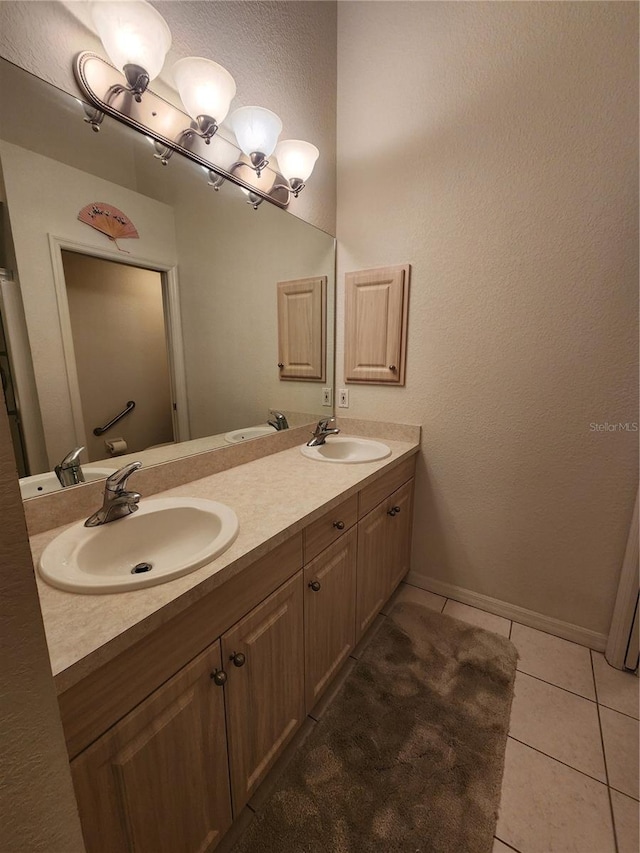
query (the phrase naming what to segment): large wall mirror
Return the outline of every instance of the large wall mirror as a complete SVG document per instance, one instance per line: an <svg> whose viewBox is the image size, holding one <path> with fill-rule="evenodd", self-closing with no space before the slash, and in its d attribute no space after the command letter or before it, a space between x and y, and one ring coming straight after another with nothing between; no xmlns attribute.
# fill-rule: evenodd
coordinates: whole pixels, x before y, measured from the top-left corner
<svg viewBox="0 0 640 853"><path fill-rule="evenodd" d="M204 169L177 155L163 167L146 137L106 117L99 133L91 132L80 101L1 59L0 64L0 143L2 238L0 242L0 365L24 498L59 488L53 469L74 447L85 446L80 458L87 479L101 477L133 458L152 464L266 434L284 424L270 413L280 411L292 427L332 414L335 279L334 238L266 201L254 210L239 187L227 183L215 192ZM279 366L278 285L296 281L289 317L289 347L297 348L308 336L322 337L322 370L300 380ZM102 229L106 223L122 236L112 240ZM309 282L313 300L299 283Z"/></svg>

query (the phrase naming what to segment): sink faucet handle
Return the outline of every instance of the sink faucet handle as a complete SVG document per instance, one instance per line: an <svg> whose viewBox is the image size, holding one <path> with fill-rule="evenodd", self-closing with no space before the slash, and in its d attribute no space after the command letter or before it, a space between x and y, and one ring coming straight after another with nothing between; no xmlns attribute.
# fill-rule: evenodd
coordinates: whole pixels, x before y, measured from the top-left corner
<svg viewBox="0 0 640 853"><path fill-rule="evenodd" d="M105 491L110 492L121 492L125 490L129 476L142 467L142 462L138 461L134 461L124 466L109 476L106 481Z"/></svg>
<svg viewBox="0 0 640 853"><path fill-rule="evenodd" d="M333 428L336 424L336 420L334 416L330 416L332 417L321 419L319 420L316 429L317 433Z"/></svg>
<svg viewBox="0 0 640 853"><path fill-rule="evenodd" d="M67 454L59 464L59 468L63 470L66 468L73 467L79 465L79 458L81 453L85 448L84 446L80 446L75 448Z"/></svg>

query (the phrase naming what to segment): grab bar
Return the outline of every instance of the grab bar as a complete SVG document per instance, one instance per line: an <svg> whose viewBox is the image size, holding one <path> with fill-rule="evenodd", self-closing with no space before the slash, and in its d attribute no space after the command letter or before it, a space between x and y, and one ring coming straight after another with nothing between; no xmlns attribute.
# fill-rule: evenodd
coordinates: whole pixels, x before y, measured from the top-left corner
<svg viewBox="0 0 640 853"><path fill-rule="evenodd" d="M128 401L124 410L117 415L104 426L102 427L96 427L93 431L94 436L100 436L106 432L135 408L136 404L134 401Z"/></svg>

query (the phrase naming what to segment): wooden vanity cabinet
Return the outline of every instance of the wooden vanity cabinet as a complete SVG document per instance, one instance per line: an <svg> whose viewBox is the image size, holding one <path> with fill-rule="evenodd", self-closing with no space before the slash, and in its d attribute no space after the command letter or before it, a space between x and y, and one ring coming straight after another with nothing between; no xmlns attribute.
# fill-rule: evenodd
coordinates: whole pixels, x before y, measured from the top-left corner
<svg viewBox="0 0 640 853"><path fill-rule="evenodd" d="M356 560L357 530L353 528L304 567L305 677L306 711L311 711L335 676L355 645Z"/></svg>
<svg viewBox="0 0 640 853"><path fill-rule="evenodd" d="M232 822L223 691L210 676L222 666L220 643L215 642L70 763L86 847L90 853L111 853L128 850L144 853L179 851L183 853L206 853L213 850Z"/></svg>
<svg viewBox="0 0 640 853"><path fill-rule="evenodd" d="M371 624L402 578L409 570L412 518L413 479L411 478L358 521L357 566L356 637L356 643ZM390 483L394 485L398 475L397 471Z"/></svg>
<svg viewBox="0 0 640 853"><path fill-rule="evenodd" d="M238 814L304 719L305 713L304 686L303 576L301 570L222 636L222 655L227 678L225 686L231 781L234 815Z"/></svg>

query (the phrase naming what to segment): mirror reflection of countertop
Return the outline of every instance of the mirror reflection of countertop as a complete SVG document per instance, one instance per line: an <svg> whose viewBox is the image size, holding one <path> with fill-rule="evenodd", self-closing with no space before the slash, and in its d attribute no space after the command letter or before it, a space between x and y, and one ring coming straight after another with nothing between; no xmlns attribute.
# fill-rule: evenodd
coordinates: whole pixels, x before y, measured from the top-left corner
<svg viewBox="0 0 640 853"><path fill-rule="evenodd" d="M419 441L384 440L392 452L386 459L358 465L321 465L303 457L297 446L163 492L153 497L195 497L221 501L233 509L239 518L239 534L233 545L213 563L166 584L130 592L95 596L65 592L49 586L37 576L38 589L52 668L58 692L62 692L222 584L380 475L383 470L418 452ZM31 543L33 558L36 565L45 546L70 524L32 536Z"/></svg>

